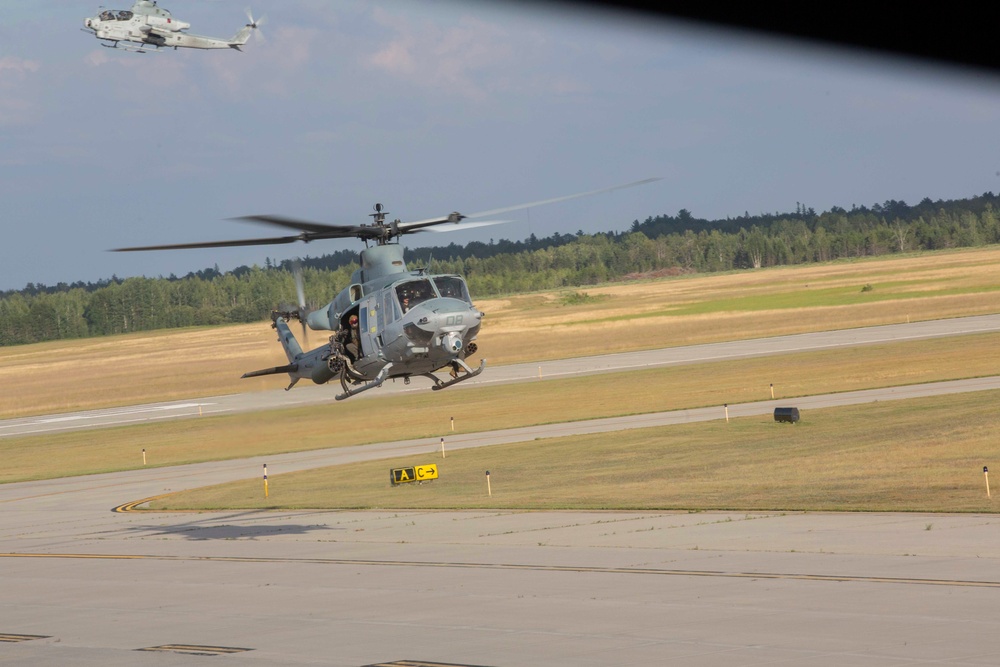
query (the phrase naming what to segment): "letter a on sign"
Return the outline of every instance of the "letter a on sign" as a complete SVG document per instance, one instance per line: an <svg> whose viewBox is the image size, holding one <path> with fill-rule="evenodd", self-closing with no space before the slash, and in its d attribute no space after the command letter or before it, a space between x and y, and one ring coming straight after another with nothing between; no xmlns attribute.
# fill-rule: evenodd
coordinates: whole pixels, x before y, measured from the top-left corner
<svg viewBox="0 0 1000 667"><path fill-rule="evenodd" d="M413 467L407 468L392 469L392 476L393 482L397 484L400 483L416 481Z"/></svg>

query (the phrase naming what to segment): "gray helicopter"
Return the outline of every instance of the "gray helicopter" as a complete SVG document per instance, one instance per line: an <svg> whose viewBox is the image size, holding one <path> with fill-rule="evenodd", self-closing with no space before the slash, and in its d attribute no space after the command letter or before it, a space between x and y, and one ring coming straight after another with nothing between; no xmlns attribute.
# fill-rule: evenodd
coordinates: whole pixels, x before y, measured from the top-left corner
<svg viewBox="0 0 1000 667"><path fill-rule="evenodd" d="M102 46L144 53L160 47L209 49L240 49L248 40L252 32L257 29L264 20L255 21L251 13L247 12L249 22L229 40L186 33L191 24L173 19L169 11L158 6L155 0L136 0L130 10L102 10L97 16L84 19L85 31L92 32L101 42Z"/></svg>
<svg viewBox="0 0 1000 667"><path fill-rule="evenodd" d="M433 382L432 390L440 390L479 375L486 368L485 358L475 370L466 363L466 357L478 351L476 341L484 314L474 306L465 280L457 274L430 275L425 269L407 270L398 240L402 235L427 231L451 231L508 222L504 220L470 220L644 184L659 179L651 178L624 185L466 215L456 212L441 217L409 222L389 221L381 204L375 204L372 224L336 225L304 221L273 215L244 216L237 219L297 230L299 234L265 238L120 248L114 251L145 251L280 244L355 237L364 240L366 247L360 254L360 268L353 273L350 283L328 304L311 312L306 308L300 268L294 270L299 310L272 312L272 324L287 357L288 364L244 373L243 378L288 373L291 388L302 378L321 385L338 378L343 391L335 399L342 400L381 385L388 378L402 378L407 385L413 376L426 377ZM334 332L326 344L305 352L289 327L290 320L300 320L304 337L307 328ZM447 369L451 378L443 379L434 374Z"/></svg>

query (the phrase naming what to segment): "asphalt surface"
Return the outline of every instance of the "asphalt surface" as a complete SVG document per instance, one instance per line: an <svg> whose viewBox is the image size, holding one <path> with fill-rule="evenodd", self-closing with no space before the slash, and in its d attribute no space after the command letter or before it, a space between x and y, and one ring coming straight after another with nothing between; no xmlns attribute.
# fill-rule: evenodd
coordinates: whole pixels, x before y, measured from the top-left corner
<svg viewBox="0 0 1000 667"><path fill-rule="evenodd" d="M437 440L426 439L246 460L210 463L0 486L0 665L191 665L217 663L304 665L446 664L494 666L543 665L1000 665L1000 518L990 515L608 512L514 512L300 511L172 513L111 512L122 503L221 481L259 477L265 459L274 485L281 485L281 472L356 460L436 451ZM448 450L578 433L724 418L721 407L449 437ZM796 399L804 414L824 406L998 388L1000 378L985 379ZM916 336L914 328L842 331L849 337ZM728 406L730 416L767 414L779 401ZM747 357L766 342L735 343L723 358ZM789 336L783 344L821 345L820 340ZM971 319L936 323L969 332ZM627 361L620 355L607 371L621 369ZM827 345L865 344L834 338ZM979 486L955 492L983 493Z"/></svg>

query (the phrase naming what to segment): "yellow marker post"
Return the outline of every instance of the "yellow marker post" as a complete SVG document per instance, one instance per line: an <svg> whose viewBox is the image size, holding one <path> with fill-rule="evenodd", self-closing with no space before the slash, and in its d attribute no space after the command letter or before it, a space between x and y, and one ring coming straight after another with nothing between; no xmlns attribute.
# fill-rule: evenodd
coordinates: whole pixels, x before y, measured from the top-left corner
<svg viewBox="0 0 1000 667"><path fill-rule="evenodd" d="M990 498L990 491L988 479L988 468L989 467L985 466L983 468L984 476L986 483L987 497Z"/></svg>
<svg viewBox="0 0 1000 667"><path fill-rule="evenodd" d="M450 420L451 431L454 432L454 417L451 417Z"/></svg>
<svg viewBox="0 0 1000 667"><path fill-rule="evenodd" d="M263 466L264 473L263 478L265 498L268 498L269 495L268 490L268 486L267 469L266 462Z"/></svg>
<svg viewBox="0 0 1000 667"><path fill-rule="evenodd" d="M726 421L728 424L729 420L728 409L728 404L724 404L725 416Z"/></svg>
<svg viewBox="0 0 1000 667"><path fill-rule="evenodd" d="M445 441L443 437L440 440L442 459L446 458L445 449Z"/></svg>
<svg viewBox="0 0 1000 667"><path fill-rule="evenodd" d="M770 385L770 390L771 398L773 401L774 397L774 386L772 382Z"/></svg>
<svg viewBox="0 0 1000 667"><path fill-rule="evenodd" d="M142 450L143 465L145 466L146 464L146 451L144 447Z"/></svg>
<svg viewBox="0 0 1000 667"><path fill-rule="evenodd" d="M492 497L491 496L490 473L487 469L486 474L486 478L488 490L488 496Z"/></svg>

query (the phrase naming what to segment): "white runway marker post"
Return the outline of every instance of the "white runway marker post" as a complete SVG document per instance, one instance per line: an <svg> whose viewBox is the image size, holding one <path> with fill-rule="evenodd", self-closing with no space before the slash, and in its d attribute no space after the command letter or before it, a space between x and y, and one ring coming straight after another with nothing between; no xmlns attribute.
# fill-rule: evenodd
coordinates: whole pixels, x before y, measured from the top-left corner
<svg viewBox="0 0 1000 667"><path fill-rule="evenodd" d="M727 402L724 406L725 413L725 417L727 424L729 421L728 406Z"/></svg>
<svg viewBox="0 0 1000 667"><path fill-rule="evenodd" d="M490 477L490 473L487 469L486 473L486 477L488 492L488 496L492 496L491 490Z"/></svg>
<svg viewBox="0 0 1000 667"><path fill-rule="evenodd" d="M454 432L454 417L451 417L450 420L450 427L452 432Z"/></svg>
<svg viewBox="0 0 1000 667"><path fill-rule="evenodd" d="M145 466L146 464L146 451L144 447L142 450L143 465Z"/></svg>
<svg viewBox="0 0 1000 667"><path fill-rule="evenodd" d="M770 390L771 398L773 401L774 397L774 386L772 382L770 385Z"/></svg>
<svg viewBox="0 0 1000 667"><path fill-rule="evenodd" d="M445 439L442 437L440 440L441 451L442 459L446 458L445 449Z"/></svg>
<svg viewBox="0 0 1000 667"><path fill-rule="evenodd" d="M983 470L986 486L988 500L991 498L988 477L988 467L984 465Z"/></svg>

